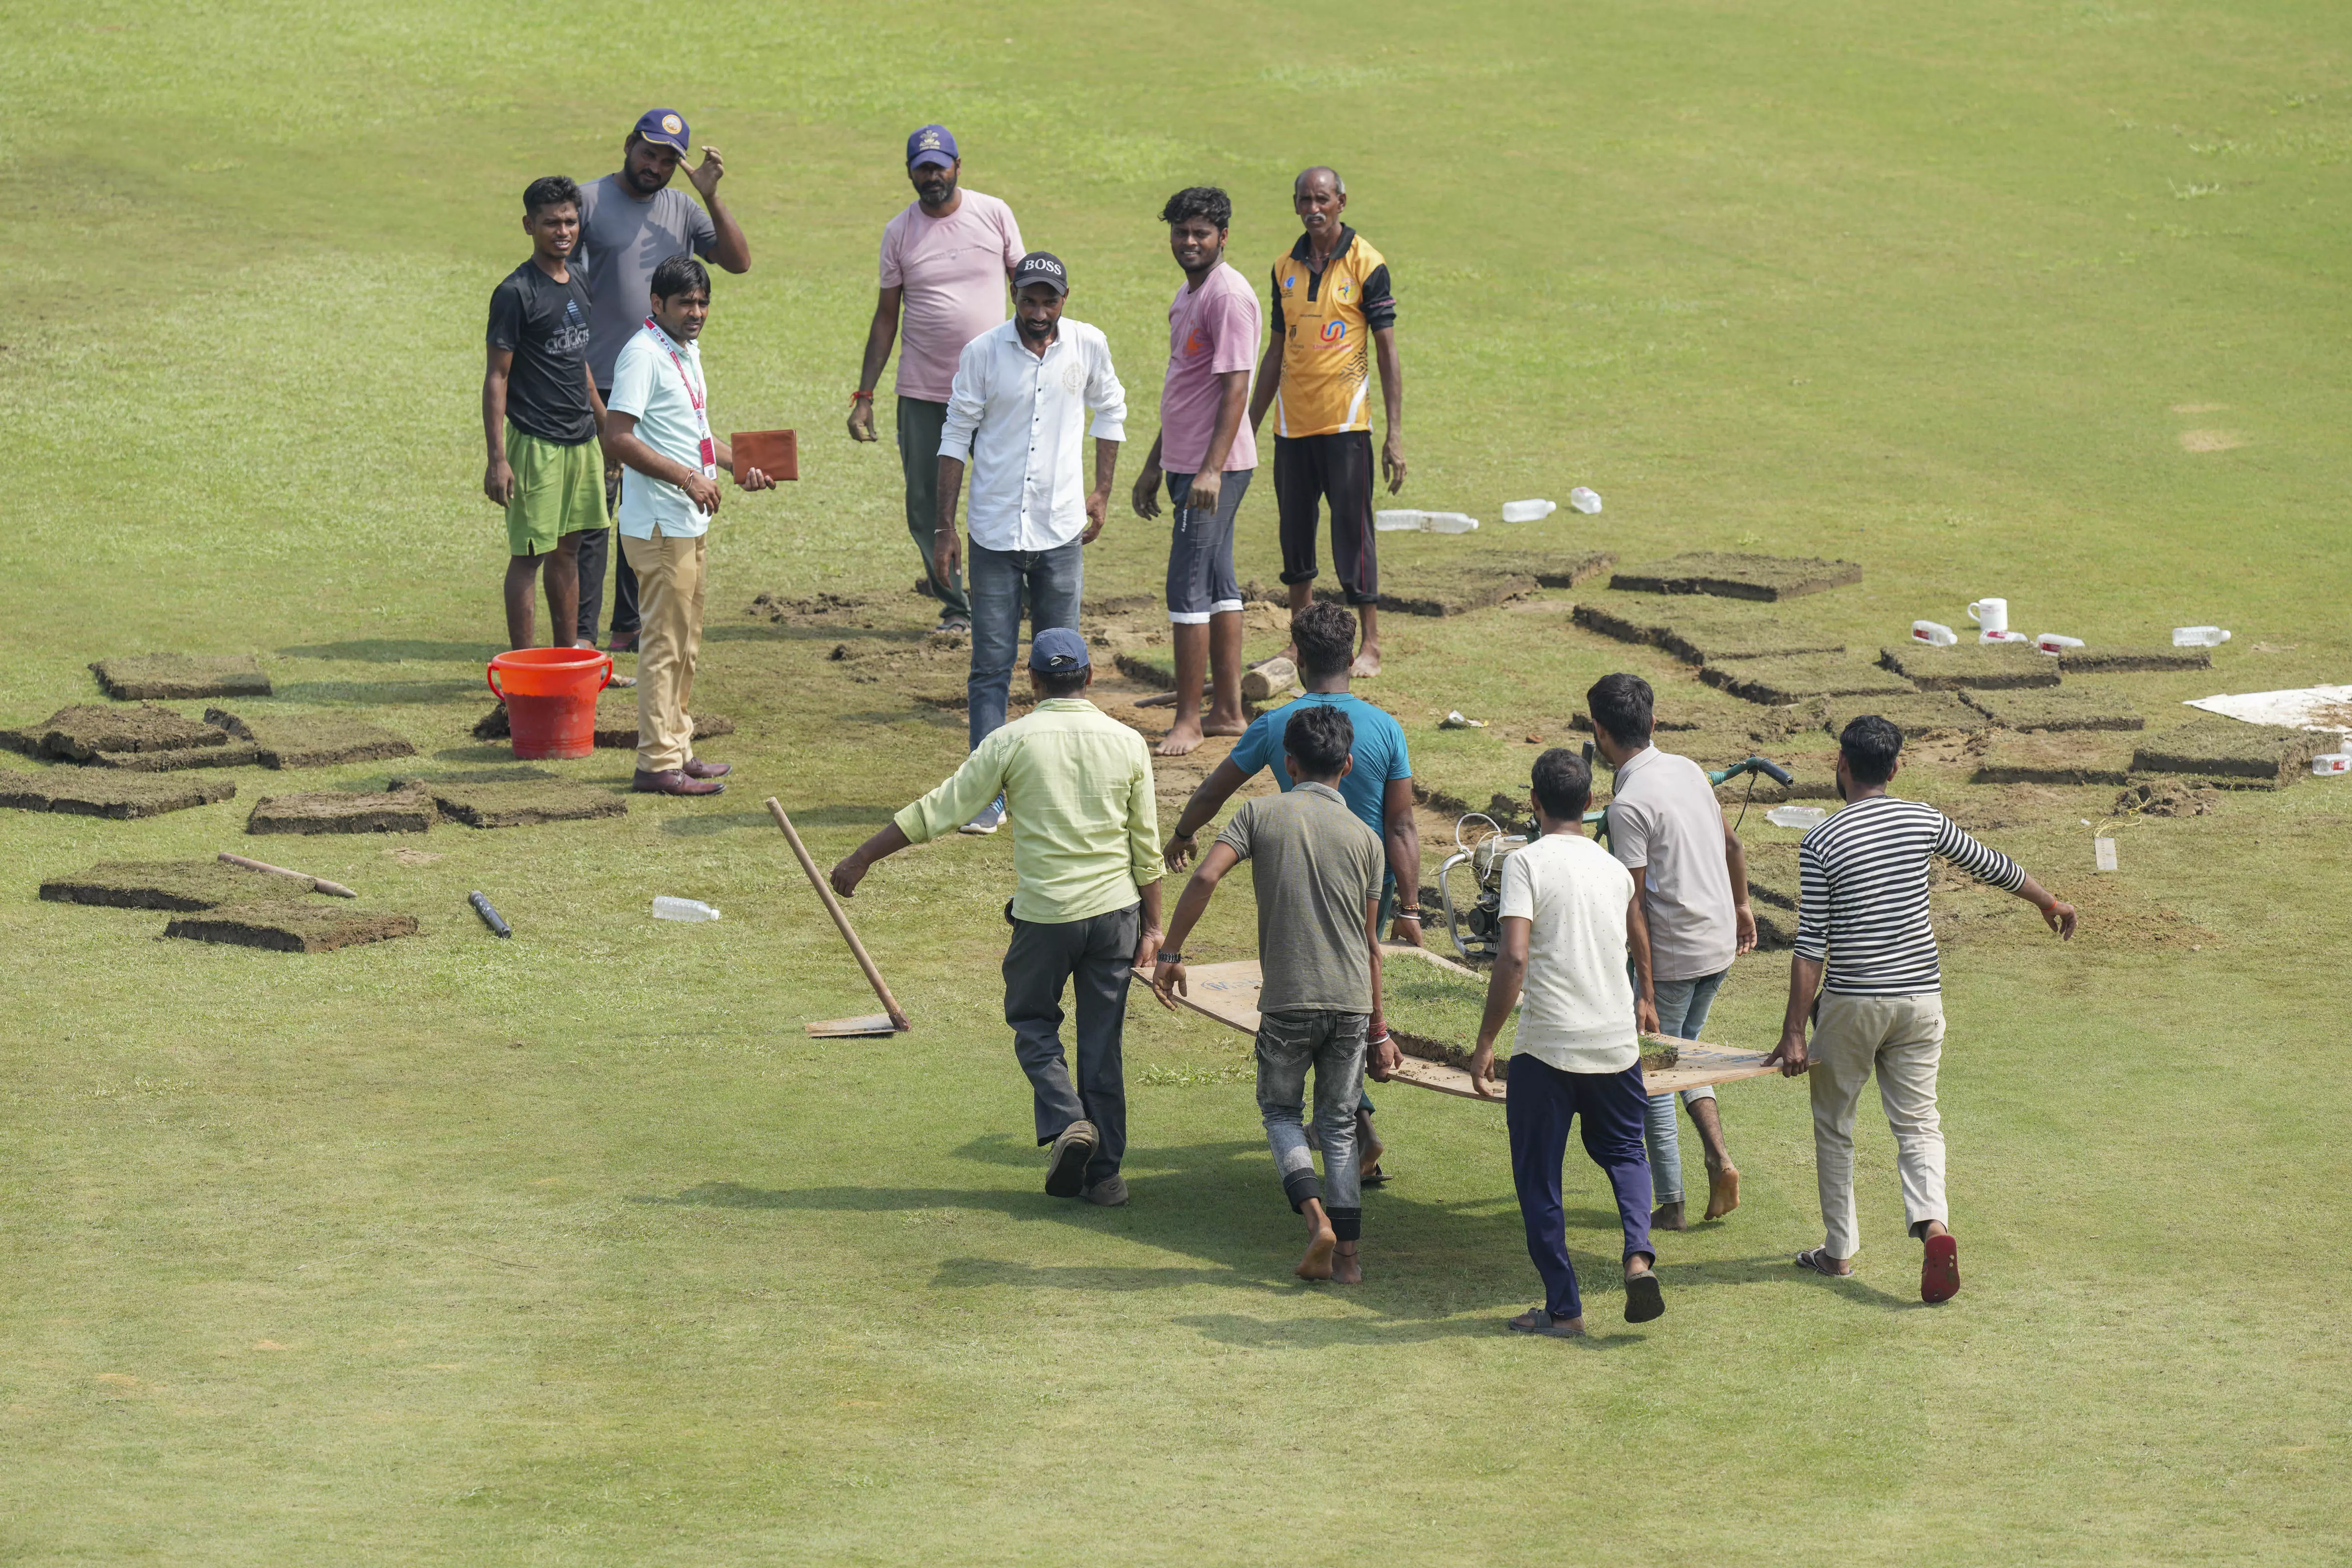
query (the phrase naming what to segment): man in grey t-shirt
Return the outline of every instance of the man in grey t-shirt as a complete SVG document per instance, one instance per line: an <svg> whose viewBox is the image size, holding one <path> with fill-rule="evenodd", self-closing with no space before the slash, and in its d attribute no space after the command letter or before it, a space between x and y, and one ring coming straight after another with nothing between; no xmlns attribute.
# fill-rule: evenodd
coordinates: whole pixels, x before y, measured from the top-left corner
<svg viewBox="0 0 2352 1568"><path fill-rule="evenodd" d="M1336 786L1352 766L1353 725L1343 711L1326 704L1300 708L1285 729L1286 765L1297 784L1289 793L1247 801L1205 856L1181 900L1159 954L1152 987L1167 1007L1187 985L1180 944L1202 917L1223 875L1244 858L1254 862L1262 983L1256 1049L1258 1105L1286 1195L1307 1222L1309 1245L1296 1271L1301 1279L1360 1282L1360 1195L1355 1112L1370 1049L1374 1075L1383 1079L1399 1057L1381 1020L1378 912L1385 859L1381 837L1358 819ZM1318 1179L1301 1113L1308 1068L1315 1076L1315 1117L1326 1173Z"/></svg>
<svg viewBox="0 0 2352 1568"><path fill-rule="evenodd" d="M1597 750L1617 771L1607 822L1611 852L1632 872L1649 927L1648 967L1655 997L1655 1016L1642 1019L1643 1028L1696 1040L1735 957L1754 949L1756 938L1741 846L1726 824L1704 770L1687 758L1658 752L1651 743L1654 710L1653 689L1639 677L1620 673L1603 677L1587 694ZM1656 1207L1651 1222L1654 1229L1681 1230L1687 1226L1674 1094L1648 1098L1646 1136ZM1712 1088L1702 1087L1679 1095L1701 1136L1710 1182L1705 1218L1718 1219L1738 1205L1738 1173L1728 1153Z"/></svg>
<svg viewBox="0 0 2352 1568"><path fill-rule="evenodd" d="M602 397L610 398L615 360L624 345L641 329L650 309L650 282L655 268L673 256L690 253L737 275L748 270L751 254L743 232L717 192L724 164L718 149L707 146L688 176L705 205L667 186L690 148L688 125L677 111L656 109L643 114L625 140L622 170L581 185L580 232L574 265L584 268L590 300L588 371ZM579 546L580 602L578 637L581 647L594 646L610 543L610 529L585 533ZM617 567L612 652L634 651L638 627L635 577L625 559ZM606 472L608 515L616 504L620 466L608 461Z"/></svg>

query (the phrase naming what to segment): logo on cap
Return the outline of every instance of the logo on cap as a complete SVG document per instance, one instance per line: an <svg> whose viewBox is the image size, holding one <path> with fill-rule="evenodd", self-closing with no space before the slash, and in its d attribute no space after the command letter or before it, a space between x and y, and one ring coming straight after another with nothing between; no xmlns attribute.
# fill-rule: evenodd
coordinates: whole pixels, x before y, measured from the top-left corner
<svg viewBox="0 0 2352 1568"><path fill-rule="evenodd" d="M684 123L681 118L674 113L664 114L661 123L662 129L669 133L674 135L681 133L684 128Z"/></svg>
<svg viewBox="0 0 2352 1568"><path fill-rule="evenodd" d="M920 135L918 143L919 150L929 150L939 148L941 144L940 140L937 133L927 131Z"/></svg>

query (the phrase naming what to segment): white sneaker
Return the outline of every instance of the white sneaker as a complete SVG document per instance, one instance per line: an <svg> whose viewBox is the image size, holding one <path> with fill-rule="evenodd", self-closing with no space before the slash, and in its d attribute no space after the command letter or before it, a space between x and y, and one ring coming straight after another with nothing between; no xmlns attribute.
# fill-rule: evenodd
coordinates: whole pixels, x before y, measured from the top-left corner
<svg viewBox="0 0 2352 1568"><path fill-rule="evenodd" d="M1004 800L1001 795L971 820L958 829L959 833L973 836L990 836L997 832L1005 816Z"/></svg>

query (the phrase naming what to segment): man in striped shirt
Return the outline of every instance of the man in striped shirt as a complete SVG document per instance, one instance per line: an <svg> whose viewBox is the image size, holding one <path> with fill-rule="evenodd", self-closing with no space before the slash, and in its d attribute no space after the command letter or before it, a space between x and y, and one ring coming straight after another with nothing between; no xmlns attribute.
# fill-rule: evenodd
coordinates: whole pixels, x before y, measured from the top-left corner
<svg viewBox="0 0 2352 1568"><path fill-rule="evenodd" d="M1931 1304L1957 1294L1959 1279L1945 1194L1945 1152L1937 1103L1937 1076L1945 1028L1937 954L1928 911L1928 858L1939 855L1966 873L2033 903L2062 940L2073 936L2077 911L2049 893L2011 859L1979 843L1937 809L1885 793L1899 766L1902 733L1884 718L1864 715L1843 731L1835 776L1847 806L1808 833L1800 845L1801 905L1783 1034L1770 1059L1789 1077L1810 1071L1819 1194L1826 1231L1825 1245L1797 1255L1797 1266L1832 1277L1849 1275L1860 1245L1853 1193L1853 1125L1858 1100L1874 1068L1896 1148L1909 1234L1926 1242L1920 1293Z"/></svg>

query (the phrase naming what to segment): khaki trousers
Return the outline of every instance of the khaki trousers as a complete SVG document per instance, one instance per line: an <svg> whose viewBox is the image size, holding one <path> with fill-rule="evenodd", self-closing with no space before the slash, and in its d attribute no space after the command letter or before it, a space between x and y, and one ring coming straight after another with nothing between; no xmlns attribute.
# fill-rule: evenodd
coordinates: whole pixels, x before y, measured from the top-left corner
<svg viewBox="0 0 2352 1568"><path fill-rule="evenodd" d="M692 757L692 722L688 712L701 634L706 536L678 537L656 534L650 538L623 537L624 556L638 580L640 630L637 697L639 742L636 768L648 773L679 769Z"/></svg>
<svg viewBox="0 0 2352 1568"><path fill-rule="evenodd" d="M1945 1193L1945 1149L1937 1101L1937 1079L1945 1028L1939 993L1888 997L1843 995L1822 993L1810 1051L1809 1079L1816 1143L1818 1186L1829 1254L1841 1260L1853 1258L1861 1247L1853 1192L1854 1121L1861 1094L1874 1068L1878 1076L1883 1107L1895 1137L1907 1226L1915 1227L1930 1219L1949 1223Z"/></svg>

